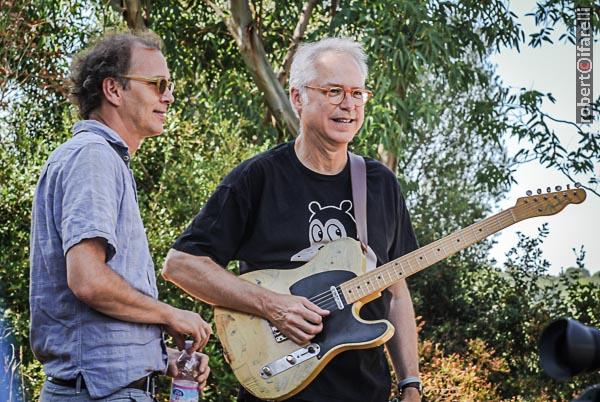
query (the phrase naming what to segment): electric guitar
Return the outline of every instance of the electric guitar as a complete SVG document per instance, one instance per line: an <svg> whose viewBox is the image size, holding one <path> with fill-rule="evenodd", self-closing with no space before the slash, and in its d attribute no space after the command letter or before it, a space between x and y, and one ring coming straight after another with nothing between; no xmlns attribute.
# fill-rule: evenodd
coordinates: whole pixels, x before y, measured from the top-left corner
<svg viewBox="0 0 600 402"><path fill-rule="evenodd" d="M518 199L515 206L469 226L368 272L360 243L350 238L339 239L324 246L312 260L299 268L282 270L271 269L254 271L239 277L276 292L304 296L330 313L323 321L323 329L308 345L299 345L288 339L274 326L263 318L219 307L215 308L214 315L218 336L224 349L225 358L242 386L258 398L277 401L291 397L307 386L334 356L346 350L372 348L383 344L392 337L395 328L386 320L366 321L360 318L359 311L364 304L380 296L382 291L396 282L424 269L489 236L517 222L528 218L557 214L569 204L577 204L585 201L586 193L582 188L570 189L568 185L566 191L557 187L555 192L532 194Z"/></svg>

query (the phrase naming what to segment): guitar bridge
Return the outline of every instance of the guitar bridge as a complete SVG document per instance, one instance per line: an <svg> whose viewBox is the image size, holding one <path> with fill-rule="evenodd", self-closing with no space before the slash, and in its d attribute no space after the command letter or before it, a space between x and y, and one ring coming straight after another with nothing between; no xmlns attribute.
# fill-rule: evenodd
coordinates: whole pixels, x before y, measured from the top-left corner
<svg viewBox="0 0 600 402"><path fill-rule="evenodd" d="M275 339L276 343L280 343L286 341L288 338L280 332L280 330L275 326L272 323L268 322L270 328L273 335Z"/></svg>
<svg viewBox="0 0 600 402"><path fill-rule="evenodd" d="M320 351L320 345L313 343L305 347L300 348L288 355L270 363L261 368L260 375L263 379L268 379L297 365L309 359L316 357Z"/></svg>

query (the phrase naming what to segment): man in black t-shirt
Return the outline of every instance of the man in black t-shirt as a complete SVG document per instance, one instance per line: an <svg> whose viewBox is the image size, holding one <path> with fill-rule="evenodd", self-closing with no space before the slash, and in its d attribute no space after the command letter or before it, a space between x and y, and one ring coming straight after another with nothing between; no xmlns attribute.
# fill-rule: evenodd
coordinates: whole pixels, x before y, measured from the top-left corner
<svg viewBox="0 0 600 402"><path fill-rule="evenodd" d="M357 238L347 147L364 122L364 106L371 93L363 87L367 74L366 57L360 45L350 39L332 38L301 46L296 53L290 72L290 99L300 119L300 134L295 141L281 145L244 162L227 175L190 225L174 244L166 259L163 276L194 296L211 304L256 315L267 319L292 341L304 345L323 329L322 323L329 313L303 297L276 293L235 277L223 268L232 260L240 261L240 273L269 268L296 268L310 260L325 243L344 237ZM368 270L415 250L417 244L403 197L394 174L377 161L365 157L367 174ZM347 351L337 355L308 386L289 400L319 402L383 402L389 399L391 378L382 347ZM413 307L405 281L401 280L383 292L381 297L365 305L361 312L364 319L389 319L397 331L387 344L398 378L402 380L404 401L419 401L417 335ZM240 401L257 401L254 397L242 389Z"/></svg>

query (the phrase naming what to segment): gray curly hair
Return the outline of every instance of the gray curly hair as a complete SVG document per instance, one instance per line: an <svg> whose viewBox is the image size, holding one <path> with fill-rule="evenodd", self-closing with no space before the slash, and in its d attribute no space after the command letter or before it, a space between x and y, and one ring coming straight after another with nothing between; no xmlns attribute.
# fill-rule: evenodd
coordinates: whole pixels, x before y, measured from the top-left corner
<svg viewBox="0 0 600 402"><path fill-rule="evenodd" d="M71 72L70 76L71 86L70 100L77 106L80 118L88 119L91 112L100 106L103 97L102 84L105 78L112 77L120 82L123 88L127 89L128 80L119 77L127 74L131 63L132 48L137 45L152 49L162 50L162 41L157 35L149 31L142 32L118 32L110 33L102 37L91 47L80 52L74 59L71 65Z"/></svg>

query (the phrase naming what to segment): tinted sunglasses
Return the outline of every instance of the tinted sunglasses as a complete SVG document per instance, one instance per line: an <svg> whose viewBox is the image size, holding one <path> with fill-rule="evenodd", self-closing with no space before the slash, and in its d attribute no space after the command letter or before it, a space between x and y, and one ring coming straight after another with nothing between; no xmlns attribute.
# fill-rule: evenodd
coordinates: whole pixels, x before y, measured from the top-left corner
<svg viewBox="0 0 600 402"><path fill-rule="evenodd" d="M123 78L155 85L157 89L159 94L164 94L167 89L172 93L174 89L174 82L166 77L148 77L128 75L124 75L120 77Z"/></svg>

